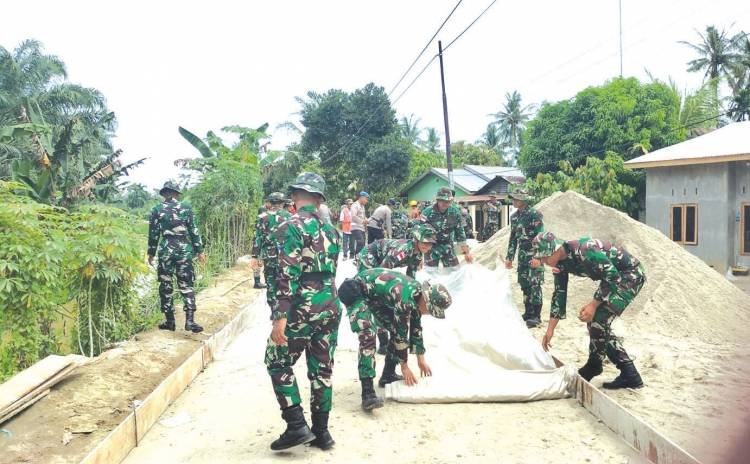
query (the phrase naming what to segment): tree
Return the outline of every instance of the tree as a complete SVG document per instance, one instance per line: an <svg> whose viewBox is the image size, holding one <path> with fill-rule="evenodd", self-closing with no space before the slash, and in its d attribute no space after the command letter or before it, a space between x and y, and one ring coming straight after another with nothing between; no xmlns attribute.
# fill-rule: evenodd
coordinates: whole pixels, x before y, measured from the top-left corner
<svg viewBox="0 0 750 464"><path fill-rule="evenodd" d="M527 121L529 120L533 106L529 105L523 106L520 93L514 91L505 95L506 101L500 111L491 115L496 119L492 122L498 128L500 141L509 149L511 158L509 160L511 164L515 164L515 159L522 145L522 135L525 129Z"/></svg>
<svg viewBox="0 0 750 464"><path fill-rule="evenodd" d="M542 199L554 192L572 190L576 191L604 205L618 209L633 216L637 215L640 207L637 197L638 188L632 184L643 183L645 176L641 173L637 173L626 167L621 156L613 152L608 152L604 158L588 157L585 164L574 169L569 161L560 161L559 170L553 173L540 173L525 182L524 187L530 191L537 201Z"/></svg>
<svg viewBox="0 0 750 464"><path fill-rule="evenodd" d="M739 40L745 34L740 34L732 36L725 30L718 31L715 26L707 26L705 35L696 30L700 40L698 43L692 43L685 41L678 42L689 47L695 51L699 58L689 61L687 70L690 72L704 72L704 81L713 80L718 81L730 75L732 70L740 56L734 50Z"/></svg>
<svg viewBox="0 0 750 464"><path fill-rule="evenodd" d="M484 133L481 138L476 143L481 144L498 153L502 153L502 147L503 143L498 129L494 123L489 123Z"/></svg>
<svg viewBox="0 0 750 464"><path fill-rule="evenodd" d="M82 182L95 180L113 185L114 179L123 174L123 169L132 168L140 162L125 166L110 162L104 172L102 163L119 157L112 147L111 141L116 125L115 114L108 111L102 94L96 90L65 82L67 76L64 63L58 57L45 54L41 44L34 40L25 40L12 52L0 47L0 179L12 177L30 187L35 199L51 203L66 203L75 199L69 196L69 192L84 192L94 196L108 189L83 188Z"/></svg>
<svg viewBox="0 0 750 464"><path fill-rule="evenodd" d="M124 203L128 208L135 209L143 208L153 198L143 184L135 183L127 186L125 190Z"/></svg>
<svg viewBox="0 0 750 464"><path fill-rule="evenodd" d="M413 145L417 146L420 141L420 135L422 131L419 127L420 118L415 118L414 114L412 114L408 117L402 117L399 123L399 128L401 136L408 141Z"/></svg>
<svg viewBox="0 0 750 464"><path fill-rule="evenodd" d="M750 120L750 39L744 32L742 38L737 41L736 47L739 57L729 78L729 83L733 93L729 105L729 115L731 119L735 121Z"/></svg>
<svg viewBox="0 0 750 464"><path fill-rule="evenodd" d="M411 182L431 168L435 167L444 168L446 164L445 156L442 154L438 154L425 151L416 150L411 153L411 157L409 163L409 175L404 184L407 184Z"/></svg>
<svg viewBox="0 0 750 464"><path fill-rule="evenodd" d="M321 94L309 91L306 99L299 99L301 122L305 129L299 148L305 158L319 160L319 173L325 178L331 201L340 201L367 182L367 173L389 176L391 173L377 173L370 165L380 165L378 160L373 159L368 155L373 147L383 142L386 137L397 132L395 114L384 88L371 83L351 93L333 89ZM407 172L406 166L401 166L397 169Z"/></svg>
<svg viewBox="0 0 750 464"><path fill-rule="evenodd" d="M451 144L451 151L453 158L454 165L461 166L468 164L490 166L504 166L505 164L501 156L496 152L483 145L476 145L462 141Z"/></svg>
<svg viewBox="0 0 750 464"><path fill-rule="evenodd" d="M402 138L397 134L391 134L369 149L367 155L368 162L362 165L363 180L361 186L366 190L374 193L373 200L383 203L390 197L395 196L400 185L407 179L409 172L406 168L409 164L411 154L414 148L408 141Z"/></svg>
<svg viewBox="0 0 750 464"><path fill-rule="evenodd" d="M674 144L685 139L686 132L680 122L680 98L667 84L659 82L642 84L635 78L618 78L598 87L590 87L580 92L572 99L554 103L544 103L534 119L530 121L524 136L524 143L519 156L519 165L528 177L534 178L538 173L556 170L560 161L568 160L573 167L581 164L588 155L603 158L607 150L622 154L626 160L655 149Z"/></svg>
<svg viewBox="0 0 750 464"><path fill-rule="evenodd" d="M420 145L422 149L426 150L427 152L435 154L439 152L441 140L440 135L435 128L428 128L424 131L426 132L426 136Z"/></svg>

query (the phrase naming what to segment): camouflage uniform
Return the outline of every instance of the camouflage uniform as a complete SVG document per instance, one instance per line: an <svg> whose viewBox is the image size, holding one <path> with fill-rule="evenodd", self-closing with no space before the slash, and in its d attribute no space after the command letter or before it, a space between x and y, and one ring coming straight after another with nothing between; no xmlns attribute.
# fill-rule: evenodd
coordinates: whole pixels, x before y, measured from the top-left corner
<svg viewBox="0 0 750 464"><path fill-rule="evenodd" d="M444 267L454 267L460 265L454 249L455 241L460 246L466 246L466 238L462 222L460 209L456 204L451 203L444 213L439 211L436 203L424 209L421 221L430 225L436 230L436 243L432 248L430 252L425 258L425 266L437 267L441 261ZM449 190L442 187L438 193L438 199L442 200L448 198L452 198Z"/></svg>
<svg viewBox="0 0 750 464"><path fill-rule="evenodd" d="M422 261L422 254L416 246L413 239L381 239L374 242L361 250L357 258L357 267L360 272L366 269L370 269L378 267L392 269L402 267L407 267L406 274L413 278Z"/></svg>
<svg viewBox="0 0 750 464"><path fill-rule="evenodd" d="M263 213L258 216L255 227L255 234L251 256L256 259L259 258L263 260L263 272L266 284L266 296L268 304L272 312L276 305L276 278L279 272L278 249L278 244L273 235L281 223L287 220L291 217L290 213L282 208L277 208Z"/></svg>
<svg viewBox="0 0 750 464"><path fill-rule="evenodd" d="M532 242L535 237L544 230L543 215L528 205L521 209L516 210L510 218L511 229L506 260L512 262L518 248L517 279L524 296L524 321L532 317L539 321L543 302L542 285L544 281L544 267L532 268L530 264L533 257Z"/></svg>
<svg viewBox="0 0 750 464"><path fill-rule="evenodd" d="M404 239L408 237L408 219L406 213L403 209L397 209L392 212L391 218L392 226L392 239Z"/></svg>
<svg viewBox="0 0 750 464"><path fill-rule="evenodd" d="M203 245L198 228L197 222L190 207L175 199L171 199L155 206L152 210L149 225L148 256L158 256L158 264L159 296L161 304L161 311L166 314L173 314L173 277L176 276L179 291L183 299L185 312L192 312L196 310L195 294L193 288L195 275L192 261L195 255L202 253ZM176 188L169 188L178 193Z"/></svg>
<svg viewBox="0 0 750 464"><path fill-rule="evenodd" d="M473 221L470 213L466 207L461 207L462 223L464 229L465 237L468 239L474 237L473 230Z"/></svg>
<svg viewBox="0 0 750 464"><path fill-rule="evenodd" d="M498 209L495 205L491 203L487 203L484 208L487 220L482 232L483 240L488 240L498 231L499 227L499 213Z"/></svg>
<svg viewBox="0 0 750 464"><path fill-rule="evenodd" d="M551 318L564 319L566 315L567 289L570 274L587 277L601 282L593 298L602 302L597 308L592 321L587 324L590 339L589 350L590 356L602 359L606 356L619 367L622 363L632 362L617 336L611 331L611 324L615 317L619 316L640 291L646 280L644 269L640 262L624 249L609 242L584 237L579 239L556 244L565 248L567 257L557 262L557 267L561 272L554 274L555 285L550 316Z"/></svg>
<svg viewBox="0 0 750 464"><path fill-rule="evenodd" d="M339 248L339 234L331 225L323 222L314 206L303 206L287 221L281 224L273 235L279 241L279 273L276 279L278 301L272 313L273 320L288 318L285 334L288 340L287 345L276 345L269 337L265 354L265 361L279 405L283 409L299 405L301 401L298 387L292 367L303 352L306 353L308 374L311 384L311 409L313 413L330 411L332 404L332 387L331 380L341 309L334 284ZM323 181L316 175L304 172L290 188L305 189L304 179L312 176Z"/></svg>
<svg viewBox="0 0 750 464"><path fill-rule="evenodd" d="M374 378L376 374L375 367L375 327L383 327L390 333L391 337L386 356L386 363L399 360L405 362L408 356L407 351L410 347L413 353L424 354L425 350L422 336L421 315L418 310L416 299L421 293L421 287L419 282L396 271L380 268L364 269L356 275L355 280L363 287L363 295L352 304L348 306L347 311L352 331L358 334L359 345L358 369L360 378Z"/></svg>

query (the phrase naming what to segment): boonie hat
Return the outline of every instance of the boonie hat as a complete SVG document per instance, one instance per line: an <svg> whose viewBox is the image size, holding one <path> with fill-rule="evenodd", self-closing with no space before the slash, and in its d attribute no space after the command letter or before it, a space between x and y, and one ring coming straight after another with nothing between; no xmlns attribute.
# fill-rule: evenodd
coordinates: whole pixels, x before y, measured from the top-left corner
<svg viewBox="0 0 750 464"><path fill-rule="evenodd" d="M319 174L308 172L302 172L297 177L294 182L289 186L289 190L301 190L320 195L325 201L325 180Z"/></svg>
<svg viewBox="0 0 750 464"><path fill-rule="evenodd" d="M426 300L428 312L435 318L444 319L445 317L445 310L451 305L452 301L450 294L445 286L439 283L434 284L429 281L424 281L421 286L423 296Z"/></svg>
<svg viewBox="0 0 750 464"><path fill-rule="evenodd" d="M453 199L453 195L450 189L446 187L443 187L438 190L436 197L436 201L437 200L451 201Z"/></svg>
<svg viewBox="0 0 750 464"><path fill-rule="evenodd" d="M163 186L158 193L163 196L165 191L172 191L176 193L181 194L181 191L176 182L169 180L171 181L166 181Z"/></svg>

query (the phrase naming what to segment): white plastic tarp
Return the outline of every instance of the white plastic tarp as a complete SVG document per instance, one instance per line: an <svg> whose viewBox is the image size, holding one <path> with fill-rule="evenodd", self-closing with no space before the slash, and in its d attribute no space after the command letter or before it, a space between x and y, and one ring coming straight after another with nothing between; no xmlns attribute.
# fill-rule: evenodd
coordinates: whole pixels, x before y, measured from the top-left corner
<svg viewBox="0 0 750 464"><path fill-rule="evenodd" d="M426 351L426 359L434 375L429 378L420 378L416 386L408 387L402 381L391 384L385 388L385 397L402 402L423 403L526 401L567 397L567 387L575 371L569 366L556 369L553 358L542 349L539 341L533 338L511 300L509 272L500 266L494 271L477 264L470 264L456 269L431 273L419 272L418 281L426 278L443 283L451 293L453 304L446 312L446 319L440 320L427 316L422 318ZM357 349L357 339L349 327L348 319L344 316L339 333L339 346L343 349ZM352 276L355 270L350 260L340 264L337 280ZM418 369L415 364L412 369L418 376ZM382 365L382 359L379 355L377 364Z"/></svg>

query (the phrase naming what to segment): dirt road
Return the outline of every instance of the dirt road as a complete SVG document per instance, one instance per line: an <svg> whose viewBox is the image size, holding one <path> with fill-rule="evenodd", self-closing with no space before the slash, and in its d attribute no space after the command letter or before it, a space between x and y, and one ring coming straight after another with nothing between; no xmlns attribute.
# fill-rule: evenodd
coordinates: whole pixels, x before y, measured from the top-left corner
<svg viewBox="0 0 750 464"><path fill-rule="evenodd" d="M338 445L328 453L304 446L282 453L274 453L267 447L284 429L262 360L264 347L270 328L265 309L261 309L251 326L210 365L166 412L140 444L124 461L128 464L163 462L185 463L284 462L436 462L570 463L575 462L611 463L644 462L608 429L572 399L510 404L484 404L416 405L391 402L373 414L365 414L360 409L360 393L356 370L356 352L340 348L336 353L334 376L334 409L331 415L330 430ZM295 368L303 393L303 405L308 413L308 386L302 361Z"/></svg>

